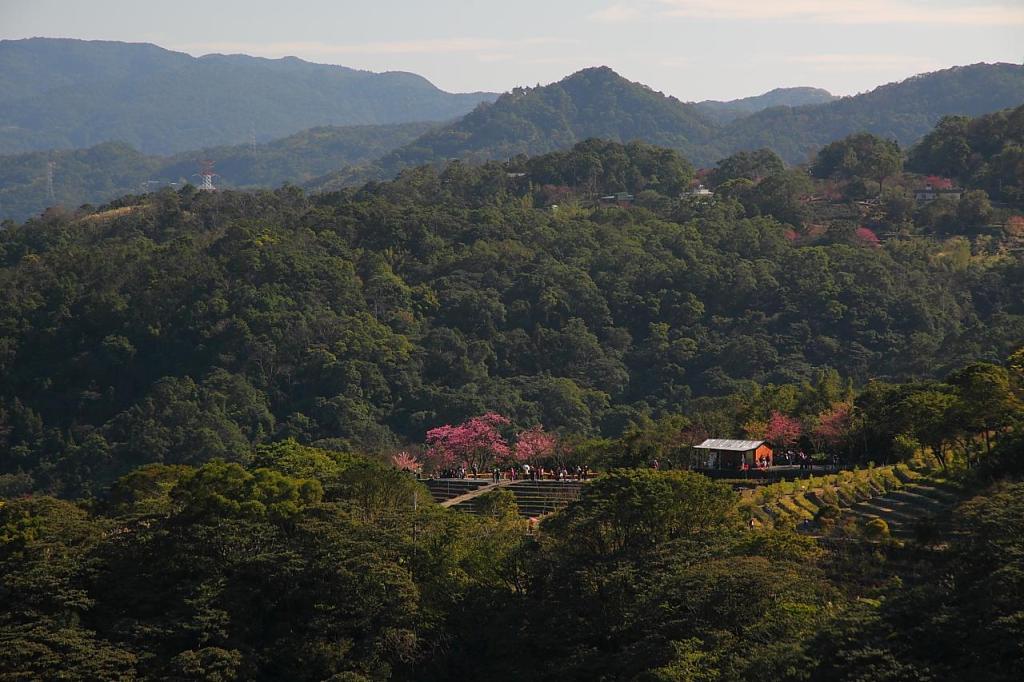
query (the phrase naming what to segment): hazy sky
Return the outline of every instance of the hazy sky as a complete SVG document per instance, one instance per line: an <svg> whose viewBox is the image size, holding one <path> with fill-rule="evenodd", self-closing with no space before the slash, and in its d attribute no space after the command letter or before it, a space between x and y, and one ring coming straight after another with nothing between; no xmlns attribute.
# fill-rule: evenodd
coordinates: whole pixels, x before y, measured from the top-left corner
<svg viewBox="0 0 1024 682"><path fill-rule="evenodd" d="M778 86L814 85L847 95L924 71L982 61L1020 62L1024 56L1024 0L505 0L500 2L457 0L294 0L277 2L229 0L176 2L141 0L0 0L0 39L42 36L148 42L197 55L213 52L237 52L270 57L293 55L309 60L374 70L405 70L422 74L447 91L506 90L514 86L552 82L582 67L605 64L627 77L685 100L726 99L756 94Z"/></svg>

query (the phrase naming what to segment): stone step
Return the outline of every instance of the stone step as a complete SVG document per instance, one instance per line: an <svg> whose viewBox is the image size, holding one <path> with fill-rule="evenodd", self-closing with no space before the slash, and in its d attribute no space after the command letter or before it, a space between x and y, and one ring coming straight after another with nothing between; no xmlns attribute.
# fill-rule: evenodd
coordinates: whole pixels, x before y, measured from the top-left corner
<svg viewBox="0 0 1024 682"><path fill-rule="evenodd" d="M884 501L887 505L895 508L911 510L915 513L933 513L945 509L947 505L931 498L919 495L909 494L900 494L895 492L891 492L887 494L867 501Z"/></svg>
<svg viewBox="0 0 1024 682"><path fill-rule="evenodd" d="M906 524L915 522L923 516L918 513L910 512L903 510L896 509L887 505L884 501L875 498L874 500L859 503L850 508L851 510L858 513L875 515L883 518L891 524Z"/></svg>
<svg viewBox="0 0 1024 682"><path fill-rule="evenodd" d="M913 523L916 519L901 522L900 520L894 519L884 513L880 513L867 509L854 509L852 508L845 511L865 522L872 519L879 518L885 521L889 527L891 535L913 535Z"/></svg>
<svg viewBox="0 0 1024 682"><path fill-rule="evenodd" d="M907 486L904 490L927 497L929 497L945 504L953 504L959 497L959 491L955 485L937 482L930 482L926 483L920 483Z"/></svg>
<svg viewBox="0 0 1024 682"><path fill-rule="evenodd" d="M939 513L947 509L949 505L945 501L941 501L935 498L907 491L901 491L888 494L885 499L892 506L900 508L913 509L919 513L932 514Z"/></svg>

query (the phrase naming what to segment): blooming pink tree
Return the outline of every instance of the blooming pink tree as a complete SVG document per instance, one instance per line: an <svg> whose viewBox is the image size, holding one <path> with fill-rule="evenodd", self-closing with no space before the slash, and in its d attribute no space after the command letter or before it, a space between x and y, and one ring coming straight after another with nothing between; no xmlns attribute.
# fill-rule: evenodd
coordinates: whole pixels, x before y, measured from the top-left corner
<svg viewBox="0 0 1024 682"><path fill-rule="evenodd" d="M766 425L765 430L765 440L778 447L787 447L792 445L797 442L801 434L802 429L800 421L796 419L783 414L776 410L772 412Z"/></svg>
<svg viewBox="0 0 1024 682"><path fill-rule="evenodd" d="M445 466L450 466L456 463L474 464L482 471L493 459L509 457L511 450L498 428L511 424L507 418L492 412L472 418L457 426L446 425L429 430L426 437L429 457Z"/></svg>
<svg viewBox="0 0 1024 682"><path fill-rule="evenodd" d="M392 455L392 464L401 471L410 471L418 473L422 470L423 464L405 450Z"/></svg>
<svg viewBox="0 0 1024 682"><path fill-rule="evenodd" d="M1012 239L1019 239L1024 238L1024 217L1020 216L1012 216L1007 219L1003 229L1006 235Z"/></svg>
<svg viewBox="0 0 1024 682"><path fill-rule="evenodd" d="M823 443L833 446L840 444L849 436L852 424L852 407L850 403L837 403L818 416L817 423L812 434Z"/></svg>
<svg viewBox="0 0 1024 682"><path fill-rule="evenodd" d="M535 463L550 458L555 454L558 443L555 435L545 432L541 426L536 426L519 434L514 450L514 457L517 461Z"/></svg>
<svg viewBox="0 0 1024 682"><path fill-rule="evenodd" d="M880 247L880 241L874 231L867 227L860 226L855 230L855 239L861 244L871 247Z"/></svg>
<svg viewBox="0 0 1024 682"><path fill-rule="evenodd" d="M953 183L950 179L939 176L932 175L926 177L925 180L926 184L930 185L935 189L945 190L953 188Z"/></svg>

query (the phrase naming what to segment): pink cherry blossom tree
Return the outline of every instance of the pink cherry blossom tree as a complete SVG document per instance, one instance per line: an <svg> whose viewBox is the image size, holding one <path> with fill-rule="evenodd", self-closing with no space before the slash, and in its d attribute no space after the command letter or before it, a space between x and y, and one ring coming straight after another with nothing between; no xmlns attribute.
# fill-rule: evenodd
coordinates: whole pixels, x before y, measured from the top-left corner
<svg viewBox="0 0 1024 682"><path fill-rule="evenodd" d="M880 246L880 241L874 231L867 227L861 226L856 229L855 233L855 237L858 242L863 245L875 248Z"/></svg>
<svg viewBox="0 0 1024 682"><path fill-rule="evenodd" d="M393 466L401 471L410 471L418 473L422 471L424 465L412 455L406 451L401 451L391 456Z"/></svg>
<svg viewBox="0 0 1024 682"><path fill-rule="evenodd" d="M514 457L516 461L521 462L537 463L542 460L548 459L555 455L558 444L556 435L545 432L540 425L519 433L514 450Z"/></svg>
<svg viewBox="0 0 1024 682"><path fill-rule="evenodd" d="M822 442L833 447L840 444L848 438L852 425L852 407L850 403L836 403L818 416L816 425L814 429L814 436Z"/></svg>
<svg viewBox="0 0 1024 682"><path fill-rule="evenodd" d="M499 428L510 424L509 419L492 412L468 420L457 426L445 425L428 431L426 437L429 457L444 466L450 466L457 463L474 464L481 470L485 469L493 460L508 457L511 451Z"/></svg>
<svg viewBox="0 0 1024 682"><path fill-rule="evenodd" d="M796 443L802 432L802 427L800 421L775 410L771 414L766 425L764 439L774 445L780 447L787 447Z"/></svg>
<svg viewBox="0 0 1024 682"><path fill-rule="evenodd" d="M935 189L945 190L953 188L953 183L951 179L933 175L925 177L926 184L930 185Z"/></svg>

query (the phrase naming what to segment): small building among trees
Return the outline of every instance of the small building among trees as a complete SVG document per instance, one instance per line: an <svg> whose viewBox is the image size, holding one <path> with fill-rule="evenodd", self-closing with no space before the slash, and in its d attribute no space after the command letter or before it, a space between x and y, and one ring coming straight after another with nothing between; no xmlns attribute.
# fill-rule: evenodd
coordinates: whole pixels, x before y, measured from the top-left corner
<svg viewBox="0 0 1024 682"><path fill-rule="evenodd" d="M703 468L716 469L742 469L744 464L751 468L764 465L771 466L773 458L772 448L763 440L706 439L700 444L693 447L705 455L702 462Z"/></svg>
<svg viewBox="0 0 1024 682"><path fill-rule="evenodd" d="M947 198L955 201L959 201L964 190L960 188L951 187L936 187L931 184L927 184L922 188L918 188L914 190L915 199L919 204L932 202L940 198Z"/></svg>
<svg viewBox="0 0 1024 682"><path fill-rule="evenodd" d="M631 207L635 199L633 194L626 192L617 192L613 194L602 196L599 199L600 203L605 206L616 205L623 208Z"/></svg>

